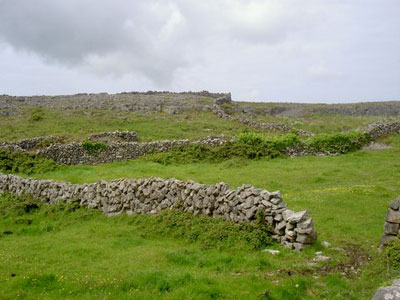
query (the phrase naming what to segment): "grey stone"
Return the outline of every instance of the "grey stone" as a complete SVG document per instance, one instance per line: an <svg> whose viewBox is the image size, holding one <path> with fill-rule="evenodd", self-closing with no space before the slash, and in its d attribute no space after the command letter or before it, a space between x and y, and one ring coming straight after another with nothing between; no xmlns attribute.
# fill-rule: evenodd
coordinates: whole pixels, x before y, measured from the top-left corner
<svg viewBox="0 0 400 300"><path fill-rule="evenodd" d="M400 197L396 198L398 199L393 200L390 204L390 208L392 208L394 210L399 210L400 204Z"/></svg>
<svg viewBox="0 0 400 300"><path fill-rule="evenodd" d="M385 235L397 235L399 231L400 224L396 223L391 223L385 222L384 227L384 231Z"/></svg>
<svg viewBox="0 0 400 300"><path fill-rule="evenodd" d="M389 209L387 212L386 216L386 220L387 222L400 224L400 212L398 211L392 210L394 209Z"/></svg>
<svg viewBox="0 0 400 300"><path fill-rule="evenodd" d="M295 224L293 223L298 223L307 219L308 217L308 211L306 210L302 211L299 212L295 213L294 213L289 217L288 217L287 221L290 223Z"/></svg>
<svg viewBox="0 0 400 300"><path fill-rule="evenodd" d="M400 287L396 286L390 286L386 287L382 287L377 290L372 299L373 300L400 300Z"/></svg>
<svg viewBox="0 0 400 300"><path fill-rule="evenodd" d="M383 246L385 246L390 240L397 239L397 237L393 235L383 235L380 241L380 244Z"/></svg>

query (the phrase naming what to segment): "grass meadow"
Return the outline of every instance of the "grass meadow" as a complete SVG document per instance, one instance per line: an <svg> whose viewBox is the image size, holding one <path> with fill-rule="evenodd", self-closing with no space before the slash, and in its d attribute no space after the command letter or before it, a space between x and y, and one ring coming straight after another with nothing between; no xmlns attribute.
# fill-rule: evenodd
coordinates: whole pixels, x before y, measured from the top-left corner
<svg viewBox="0 0 400 300"><path fill-rule="evenodd" d="M400 136L393 135L381 140L392 147L379 150L364 150L331 157L308 156L304 157L250 160L246 159L233 159L218 163L196 163L163 165L143 159L90 166L64 166L54 171L30 175L31 177L78 183L88 183L103 179L151 177L174 178L212 184L223 181L234 187L250 183L256 187L270 190L281 190L284 202L293 210L309 209L319 236L317 243L299 253L273 243L257 249L246 243L234 228L222 236L212 233L219 225L213 221L199 222L198 217L177 216L185 219L186 228L199 232L194 239L157 216L139 215L106 218L99 211L72 208L67 205L38 205L37 209L26 211L21 206L26 199L3 194L0 198L0 299L370 299L377 287L388 283L400 275L400 271L391 269L378 247L383 230L384 217L390 202L400 195ZM105 112L94 112L90 115L63 115L58 111L43 110L43 119L36 121L11 116L0 120L1 140L14 140L27 137L50 134L65 135L70 139L80 138L85 135L106 130L136 130L142 140L199 137L213 133L232 135L244 129L244 125L234 122L220 120L208 113L171 116L131 116L129 121L115 117L106 122ZM317 250L332 258L329 262L313 262ZM281 254L271 255L262 249L279 249ZM321 246L321 240L332 244L327 250Z"/></svg>

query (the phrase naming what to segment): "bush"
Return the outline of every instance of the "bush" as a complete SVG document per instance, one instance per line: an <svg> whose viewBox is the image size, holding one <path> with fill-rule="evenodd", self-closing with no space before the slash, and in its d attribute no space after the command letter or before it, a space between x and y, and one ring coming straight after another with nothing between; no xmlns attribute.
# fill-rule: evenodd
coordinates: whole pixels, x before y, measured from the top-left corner
<svg viewBox="0 0 400 300"><path fill-rule="evenodd" d="M34 110L30 115L30 116L29 120L33 122L37 122L42 120L44 119L43 114L44 116L43 110L40 108L38 108Z"/></svg>
<svg viewBox="0 0 400 300"><path fill-rule="evenodd" d="M39 156L34 154L30 154L21 152L11 152L6 150L0 149L0 171L8 173L21 173L29 175L35 173L41 173L50 171L54 170L59 167L55 162Z"/></svg>
<svg viewBox="0 0 400 300"><path fill-rule="evenodd" d="M85 150L86 151L91 155L97 155L103 151L107 149L107 144L100 142L85 141L81 143L83 144L82 145Z"/></svg>
<svg viewBox="0 0 400 300"><path fill-rule="evenodd" d="M316 152L320 152L328 154L342 154L357 150L361 148L371 140L370 136L366 133L358 132L351 132L347 133L341 133L323 134L319 135L309 138L306 142L307 147L312 151Z"/></svg>
<svg viewBox="0 0 400 300"><path fill-rule="evenodd" d="M272 137L268 137L256 132L245 132L238 135L235 141L226 142L222 145L216 147L212 147L205 145L198 145L180 146L172 148L170 152L154 153L143 158L144 159L166 165L171 164L181 164L203 162L220 162L236 158L245 159L258 159L263 157L272 158L281 157L286 155L287 148L297 146L301 149L307 150L306 152L314 153L337 154L342 154L359 149L371 140L369 134L358 132L342 133L324 134L315 136L302 141L294 132L283 136Z"/></svg>

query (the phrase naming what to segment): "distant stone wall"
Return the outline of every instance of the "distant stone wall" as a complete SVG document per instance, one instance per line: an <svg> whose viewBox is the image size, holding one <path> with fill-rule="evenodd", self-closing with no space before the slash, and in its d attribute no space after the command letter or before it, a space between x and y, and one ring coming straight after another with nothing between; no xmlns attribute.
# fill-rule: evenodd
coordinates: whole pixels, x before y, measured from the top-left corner
<svg viewBox="0 0 400 300"><path fill-rule="evenodd" d="M82 206L99 209L108 216L118 215L124 213L130 214L139 213L154 214L166 209L174 208L187 212L222 218L238 223L245 222L250 222L256 219L257 214L262 214L271 228L274 239L292 249L302 250L305 245L314 243L317 237L312 220L307 211L295 212L289 210L283 202L279 191L273 192L255 188L250 185L244 185L232 191L226 183L219 183L215 185L205 185L190 181L183 181L172 179L151 178L147 179L121 179L108 182L102 180L92 184L73 184L48 180L30 179L8 174L0 174L0 191L17 195L28 194L41 199L42 202L53 203L78 199Z"/></svg>
<svg viewBox="0 0 400 300"><path fill-rule="evenodd" d="M138 136L136 132L128 131L115 131L111 132L105 132L93 134L88 138L88 140L93 141L105 141L103 142L117 141L136 142L138 138Z"/></svg>
<svg viewBox="0 0 400 300"><path fill-rule="evenodd" d="M386 214L384 226L384 233L380 241L381 245L385 245L386 243L392 239L397 238L397 236L400 232L400 195L397 199L393 200L390 204L390 206Z"/></svg>
<svg viewBox="0 0 400 300"><path fill-rule="evenodd" d="M281 123L263 123L252 121L248 119L238 116L232 116L225 111L220 105L222 103L217 102L218 98L214 103L213 108L214 113L220 118L227 120L236 120L250 127L258 129L266 129L272 131L278 131L289 132L294 131L294 129L289 125ZM302 130L296 130L298 134L311 137L312 133ZM223 104L227 102L222 102Z"/></svg>
<svg viewBox="0 0 400 300"><path fill-rule="evenodd" d="M74 110L100 109L121 111L140 112L162 112L170 114L174 114L186 111L212 111L213 99L224 97L230 99L230 93L211 93L206 91L196 92L181 92L183 93L149 91L144 93L138 92L132 92L112 94L105 93L93 94L81 93L83 94L52 96L32 96L28 97L22 96L18 96L0 95L0 116L5 116L17 114L22 107L29 106L38 106L53 109Z"/></svg>

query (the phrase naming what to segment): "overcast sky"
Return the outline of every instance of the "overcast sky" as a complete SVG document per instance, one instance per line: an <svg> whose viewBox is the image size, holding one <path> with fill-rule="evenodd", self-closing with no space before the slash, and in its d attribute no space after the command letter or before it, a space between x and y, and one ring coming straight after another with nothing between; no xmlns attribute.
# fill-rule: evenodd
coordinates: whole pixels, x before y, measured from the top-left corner
<svg viewBox="0 0 400 300"><path fill-rule="evenodd" d="M338 102L400 100L400 0L188 0L0 0L0 94L23 95L48 94L70 94L82 92L110 92L158 90L231 92L234 100L251 101Z"/></svg>

